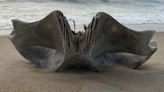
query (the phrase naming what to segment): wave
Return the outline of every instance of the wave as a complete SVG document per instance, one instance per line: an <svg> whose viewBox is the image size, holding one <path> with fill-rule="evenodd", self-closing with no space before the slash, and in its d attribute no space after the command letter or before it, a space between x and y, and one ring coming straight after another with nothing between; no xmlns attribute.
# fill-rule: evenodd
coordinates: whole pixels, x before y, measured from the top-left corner
<svg viewBox="0 0 164 92"><path fill-rule="evenodd" d="M42 2L40 3L49 2L109 2L109 0L3 0L4 1L17 2ZM1 0L0 0L0 1L1 1Z"/></svg>
<svg viewBox="0 0 164 92"><path fill-rule="evenodd" d="M110 3L119 3L132 2L132 3L135 2L133 3L137 2L141 2L145 3L143 2L149 3L147 2L151 3L149 2L154 3L163 3L164 1L162 0L0 0L0 1L4 1L17 2L38 2L42 3L47 2L76 2L74 3L81 2L97 2Z"/></svg>
<svg viewBox="0 0 164 92"><path fill-rule="evenodd" d="M116 20L122 24L164 24L164 12L162 13L155 13L139 14L131 14L133 13L129 14L112 14L110 15L116 19ZM6 20L6 19L0 21L0 30L4 30L13 29L13 28L12 24L10 20L13 19L17 19L28 22L34 22L42 19L47 15L36 15L26 16L23 15L15 17L14 16ZM94 15L95 17L95 14L89 14L85 15L66 15L66 17L70 25L73 25L73 20L75 20L76 24L77 25L81 25L85 24L88 25L91 20Z"/></svg>
<svg viewBox="0 0 164 92"><path fill-rule="evenodd" d="M72 21L75 20L77 26L78 25L89 24L92 18L96 13L101 11L109 14L113 17L119 22L123 24L164 24L164 3L158 3L160 2L164 2L164 0L9 0L3 1L5 0L0 0L0 30L5 30L14 28L12 26L11 19L18 19L24 21L30 22L34 22L42 19L50 12L54 10L59 10L63 12L65 14L70 25L73 25ZM19 3L22 2L29 2L27 1L42 2L46 2L53 1L53 3L35 3L31 2L27 3ZM70 2L87 2L82 4L83 3L78 4L74 3L67 3ZM88 2L109 2L107 3L88 3ZM13 3L8 3L8 2L12 2ZM145 2L147 3L145 5L144 1ZM3 2L5 3L1 3L1 1Z"/></svg>

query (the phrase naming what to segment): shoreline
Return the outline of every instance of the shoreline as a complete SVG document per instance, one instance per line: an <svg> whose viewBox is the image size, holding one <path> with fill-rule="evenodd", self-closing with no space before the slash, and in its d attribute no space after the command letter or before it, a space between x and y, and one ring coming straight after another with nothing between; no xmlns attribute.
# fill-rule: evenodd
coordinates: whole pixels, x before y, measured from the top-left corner
<svg viewBox="0 0 164 92"><path fill-rule="evenodd" d="M142 24L138 25L123 25L126 27L133 30L138 31L151 30L155 30L157 32L164 32L164 24ZM10 30L0 30L0 36L5 36L9 35L12 31L12 29ZM84 31L83 25L76 25L76 31L74 32L83 31ZM71 29L74 30L74 26L72 25L70 25Z"/></svg>

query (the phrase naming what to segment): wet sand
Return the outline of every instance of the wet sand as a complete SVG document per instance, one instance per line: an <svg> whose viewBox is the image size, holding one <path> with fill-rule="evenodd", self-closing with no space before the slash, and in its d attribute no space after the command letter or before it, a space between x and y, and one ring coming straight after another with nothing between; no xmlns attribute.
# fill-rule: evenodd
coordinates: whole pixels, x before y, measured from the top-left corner
<svg viewBox="0 0 164 92"><path fill-rule="evenodd" d="M92 72L88 70L82 70L84 69L79 70L73 69L62 72L58 72L58 73L51 71L51 69L45 69L37 68L31 63L25 59L17 52L12 44L6 35L7 33L2 35L2 32L0 31L1 36L0 37L0 92L164 92L164 88L163 90L164 84L164 32L158 32L154 34L153 40L156 40L158 45L158 49L156 53L145 63L137 69L129 69L122 65L104 66L103 71L102 73L98 73ZM135 28L139 28L141 27L137 27ZM161 27L160 30L162 30Z"/></svg>

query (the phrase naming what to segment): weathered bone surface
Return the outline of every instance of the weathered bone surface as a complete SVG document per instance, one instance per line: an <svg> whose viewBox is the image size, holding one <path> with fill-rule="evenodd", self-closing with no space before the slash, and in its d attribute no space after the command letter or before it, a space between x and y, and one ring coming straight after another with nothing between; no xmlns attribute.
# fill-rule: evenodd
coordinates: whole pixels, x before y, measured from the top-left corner
<svg viewBox="0 0 164 92"><path fill-rule="evenodd" d="M23 22L18 20L12 20L14 28L13 32L9 36L9 38L15 47L22 56L33 63L38 67L49 68L56 67L56 71L62 71L69 68L79 68L77 69L84 68L89 69L96 72L101 72L100 67L104 65L122 64L130 68L136 68L143 64L144 62L148 60L157 49L157 45L156 41L149 42L156 31L150 30L139 32L129 29L125 27L119 23L109 15L105 13L100 12L94 17L89 25L84 27L86 33L76 33L70 29L70 27L66 19L60 11L53 11L46 17L42 20L32 23Z"/></svg>

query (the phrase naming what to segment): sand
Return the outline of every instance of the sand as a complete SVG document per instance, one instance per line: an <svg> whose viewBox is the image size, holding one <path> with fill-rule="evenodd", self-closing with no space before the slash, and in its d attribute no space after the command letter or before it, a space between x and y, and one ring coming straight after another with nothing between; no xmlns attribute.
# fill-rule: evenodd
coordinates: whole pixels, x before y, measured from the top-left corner
<svg viewBox="0 0 164 92"><path fill-rule="evenodd" d="M8 33L6 32L2 33L2 31L0 31L1 36L0 37L0 92L164 92L164 37L164 32L159 32L155 33L154 37L152 38L157 41L158 45L158 49L156 53L145 63L137 69L129 69L122 65L104 66L103 71L102 73L98 73L92 72L88 70L75 70L77 69L68 70L64 72L59 72L57 73L50 70L52 69L45 69L37 68L31 63L25 59L17 52L12 44L6 35L12 30L9 30ZM134 26L134 29L140 28L141 27ZM162 30L163 29L157 27L157 31L158 31L158 29Z"/></svg>

